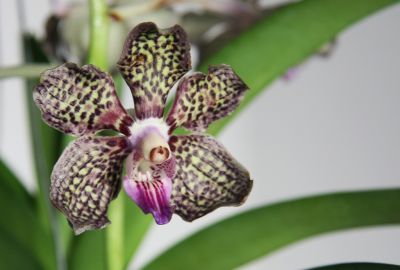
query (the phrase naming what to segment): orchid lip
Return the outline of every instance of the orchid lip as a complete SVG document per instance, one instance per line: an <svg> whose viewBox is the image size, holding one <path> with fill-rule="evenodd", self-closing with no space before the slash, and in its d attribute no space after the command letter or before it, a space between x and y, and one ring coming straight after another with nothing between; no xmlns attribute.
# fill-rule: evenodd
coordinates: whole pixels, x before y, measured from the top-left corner
<svg viewBox="0 0 400 270"><path fill-rule="evenodd" d="M131 198L142 210L146 214L151 213L155 219L156 223L160 225L168 223L171 219L173 211L169 205L169 202L171 194L172 185L170 181L166 179L162 179L150 181L148 177L151 175L146 173L141 175L142 179L134 180L127 177L123 180L124 188L127 193Z"/></svg>
<svg viewBox="0 0 400 270"><path fill-rule="evenodd" d="M168 133L169 127L161 118L151 118L137 121L130 127L131 135L129 139L133 147L133 152L127 159L127 176L123 182L125 190L131 198L141 208L144 213L151 213L157 224L165 224L170 221L173 211L169 204L172 188L172 182L169 174L164 171L157 169L157 166L173 158L172 153L168 144L169 137Z"/></svg>

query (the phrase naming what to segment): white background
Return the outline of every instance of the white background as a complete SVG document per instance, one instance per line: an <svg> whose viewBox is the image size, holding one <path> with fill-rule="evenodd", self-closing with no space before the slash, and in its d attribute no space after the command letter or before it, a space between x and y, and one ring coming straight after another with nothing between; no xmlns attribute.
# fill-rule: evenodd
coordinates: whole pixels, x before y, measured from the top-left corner
<svg viewBox="0 0 400 270"><path fill-rule="evenodd" d="M185 223L175 216L169 225L152 227L130 268L137 269L163 250L193 232L224 217L261 205L296 197L328 192L390 187L399 187L400 181L400 4L376 14L350 28L340 36L338 46L330 59L313 58L301 67L294 79L288 82L278 80L261 95L218 137L238 160L248 168L254 179L254 188L246 204L239 208L223 208L193 223ZM297 269L339 262L354 261L370 261L400 264L400 228L393 226L349 231L326 235L300 242L241 268L246 269L273 269L282 270ZM22 85L18 78L0 81L0 154L30 189L34 190L33 170L25 103ZM20 62L20 36L16 10L16 1L0 0L0 65L16 64ZM25 1L28 7L26 20L29 29L40 35L45 18L50 9L46 0Z"/></svg>

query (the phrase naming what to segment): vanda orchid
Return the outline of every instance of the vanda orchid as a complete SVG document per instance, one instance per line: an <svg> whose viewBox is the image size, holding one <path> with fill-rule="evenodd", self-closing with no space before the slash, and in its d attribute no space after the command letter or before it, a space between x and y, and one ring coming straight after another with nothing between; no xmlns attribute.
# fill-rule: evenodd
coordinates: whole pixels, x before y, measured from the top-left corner
<svg viewBox="0 0 400 270"><path fill-rule="evenodd" d="M76 234L89 230L102 228L111 222L107 217L108 204L119 194L123 164L126 159L126 175L123 181L125 191L145 213L151 213L158 224L168 223L174 213L191 222L221 206L239 205L245 201L252 187L252 182L247 171L212 137L203 133L210 123L227 115L237 107L247 87L228 65L210 66L208 74L195 73L182 79L177 87L176 97L170 112L163 118L166 99L171 88L190 68L190 48L184 31L179 25L160 32L154 23L142 23L133 29L126 40L118 66L133 95L135 112L129 115L119 101L111 76L92 65L86 65L81 68L70 62L43 73L39 84L34 90L34 99L42 113L43 119L51 126L65 133L78 136L65 150L54 167L51 178L50 197L52 204L66 215ZM124 135L111 137L96 135L97 131L111 129ZM180 126L192 131L192 135L173 135L173 131Z"/></svg>

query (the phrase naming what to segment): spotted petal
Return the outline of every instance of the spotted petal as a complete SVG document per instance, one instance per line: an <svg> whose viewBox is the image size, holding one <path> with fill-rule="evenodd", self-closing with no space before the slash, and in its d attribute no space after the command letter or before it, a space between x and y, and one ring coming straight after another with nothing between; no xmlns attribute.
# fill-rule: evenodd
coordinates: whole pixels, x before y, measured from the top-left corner
<svg viewBox="0 0 400 270"><path fill-rule="evenodd" d="M132 119L123 108L116 94L114 84L110 76L91 65L86 65L81 68L72 63L67 63L47 71L42 74L40 83L33 91L34 100L41 111L43 119L51 126L65 133L71 134L79 136L88 133L92 133L102 129L113 129L128 135L129 131L128 126L132 123Z"/></svg>
<svg viewBox="0 0 400 270"><path fill-rule="evenodd" d="M146 214L151 213L153 216L157 224L165 224L169 222L173 213L173 208L170 207L170 200L172 185L172 179L175 174L175 159L173 156L167 160L160 164L155 164L145 160L143 158L138 152L133 152L127 159L127 175L124 179L124 189L131 198L142 210Z"/></svg>
<svg viewBox="0 0 400 270"><path fill-rule="evenodd" d="M110 223L106 215L110 201L115 198L119 191L121 182L120 178L122 169L123 161L130 152L130 145L126 137L96 137L84 136L70 143L56 164L52 173L51 179L50 198L53 205L66 215L76 234L89 230L102 228Z"/></svg>
<svg viewBox="0 0 400 270"><path fill-rule="evenodd" d="M203 131L214 121L224 117L233 111L239 105L244 93L248 88L242 80L235 73L229 65L219 65L210 67L207 75L200 73L196 73L183 79L178 86L176 97L172 108L167 118L167 122L173 130L175 127L182 126L190 130L197 131Z"/></svg>
<svg viewBox="0 0 400 270"><path fill-rule="evenodd" d="M186 34L182 28L177 25L160 33L155 24L151 23L142 23L135 27L130 33L125 43L121 57L118 63L118 67L131 90L133 95L135 106L136 115L139 119L143 119L151 117L162 117L167 96L170 89L178 79L190 69L190 48Z"/></svg>
<svg viewBox="0 0 400 270"><path fill-rule="evenodd" d="M246 169L235 160L224 148L224 147L211 137L206 135L189 135L185 136L171 136L170 143L171 150L176 157L177 167L176 175L173 181L173 187L171 199L172 206L175 207L175 212L185 220L192 221L208 213L221 206L236 205L242 204L246 199L252 187L252 182Z"/></svg>

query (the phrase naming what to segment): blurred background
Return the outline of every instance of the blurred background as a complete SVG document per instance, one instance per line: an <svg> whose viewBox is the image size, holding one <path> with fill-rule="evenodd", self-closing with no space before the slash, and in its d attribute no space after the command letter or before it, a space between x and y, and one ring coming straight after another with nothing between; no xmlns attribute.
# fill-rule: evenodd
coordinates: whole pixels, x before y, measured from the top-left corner
<svg viewBox="0 0 400 270"><path fill-rule="evenodd" d="M219 134L219 139L230 151L251 173L254 183L253 190L246 204L239 208L221 208L194 223L186 223L177 216L166 226L153 225L136 254L130 269L138 269L168 247L194 232L225 217L265 204L313 194L376 188L398 187L400 182L400 33L400 4L379 12L354 25L339 35L331 45L326 56L314 56L292 70L284 77L276 81ZM399 248L400 229L397 225L376 228L352 230L327 235L299 242L264 259L260 259L244 266L239 269L275 269L280 270L299 269L338 262L355 261L370 261L400 264ZM34 170L30 145L27 105L24 96L25 89L21 79L0 80L0 154L30 191L35 191ZM19 2L23 4L23 11L18 11L18 1L0 0L0 66L22 64L21 28L45 40L45 27L51 13L65 19L71 6L69 1L28 0ZM158 20L161 28L184 22L191 29L195 64L204 55L225 41L214 42L219 29L237 29L251 24L255 12L247 5L234 6L246 14L237 26L228 20L213 22L215 18L199 13L195 20L204 20L210 23L196 27L197 21L178 16L176 12L184 12L205 8L199 4L166 10L144 16L136 15L134 20ZM59 49L53 56L77 61L83 58L81 47L86 46L84 41L79 40L65 49ZM111 64L115 63L122 46L122 41L129 27L128 23L126 28L120 27L111 28L111 34L115 39L109 59ZM285 2L264 0L262 4L263 10L275 7ZM134 105L126 88L122 96L125 107ZM216 4L212 12L223 13ZM87 31L74 25L75 30ZM226 0L223 6L229 12ZM124 15L116 11L116 17Z"/></svg>

